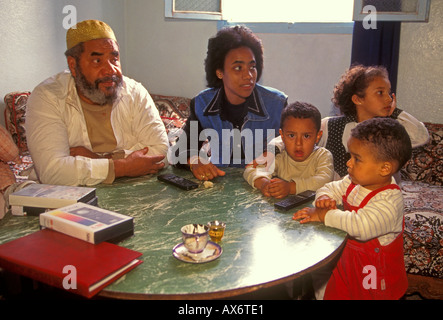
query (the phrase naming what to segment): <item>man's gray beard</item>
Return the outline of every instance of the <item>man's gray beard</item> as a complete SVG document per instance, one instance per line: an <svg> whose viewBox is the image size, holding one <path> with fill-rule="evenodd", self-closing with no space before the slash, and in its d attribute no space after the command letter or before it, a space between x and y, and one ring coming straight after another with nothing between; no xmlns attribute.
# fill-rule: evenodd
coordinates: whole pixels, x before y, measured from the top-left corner
<svg viewBox="0 0 443 320"><path fill-rule="evenodd" d="M76 86L81 93L81 94L94 103L100 105L110 104L112 105L119 95L121 91L122 85L122 78L115 76L98 79L93 83L89 82L79 68L77 68L77 75L78 76L74 77ZM107 95L98 88L99 83L104 81L108 81L110 80L115 81L117 85L113 93L108 95Z"/></svg>

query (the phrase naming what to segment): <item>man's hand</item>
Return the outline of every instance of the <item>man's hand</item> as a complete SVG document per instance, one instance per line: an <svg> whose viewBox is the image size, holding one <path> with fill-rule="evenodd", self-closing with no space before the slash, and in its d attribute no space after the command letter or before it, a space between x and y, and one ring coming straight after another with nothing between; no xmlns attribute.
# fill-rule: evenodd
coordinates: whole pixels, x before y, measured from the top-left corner
<svg viewBox="0 0 443 320"><path fill-rule="evenodd" d="M147 155L149 148L145 147L144 149L138 150L133 152L127 157L123 159L114 159L115 176L116 178L121 177L134 177L141 176L149 174L154 174L158 172L165 167L165 163L161 162L165 157L164 155L159 155L149 156Z"/></svg>

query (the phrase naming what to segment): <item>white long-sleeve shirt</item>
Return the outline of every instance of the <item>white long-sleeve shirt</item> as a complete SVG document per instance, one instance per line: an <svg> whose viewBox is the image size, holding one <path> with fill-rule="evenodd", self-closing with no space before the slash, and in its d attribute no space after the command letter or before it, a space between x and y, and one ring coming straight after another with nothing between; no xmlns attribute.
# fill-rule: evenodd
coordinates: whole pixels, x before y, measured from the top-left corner
<svg viewBox="0 0 443 320"><path fill-rule="evenodd" d="M278 154L275 158L275 166L274 171L259 167L255 168L249 167L246 168L243 175L245 179L250 185L254 187L254 182L257 178L264 177L270 179L276 176L286 181L290 182L292 181L296 183L296 193L300 193L307 190L314 190L314 191L323 186L328 182L332 181L334 173L333 166L332 155L326 148L316 147L306 160L299 162L295 161L289 156L285 150Z"/></svg>
<svg viewBox="0 0 443 320"><path fill-rule="evenodd" d="M26 120L27 143L33 160L38 178L42 183L68 185L95 185L101 183L107 178L110 164L108 159L92 159L80 156L70 157L70 147L82 146L92 150L82 109L73 78L69 71L64 71L44 81L34 89L28 101ZM148 91L139 83L127 77L123 77L123 85L120 96L113 106L111 114L111 123L117 143L115 152L123 150L127 154L145 147L149 147L148 155L166 155L168 148L168 140L166 132L158 111Z"/></svg>
<svg viewBox="0 0 443 320"><path fill-rule="evenodd" d="M412 149L423 145L427 143L429 139L429 134L424 124L411 115L405 111L401 111L399 114L397 119L399 123L403 125L409 136L411 140ZM324 132L318 144L318 145L325 147L328 139L328 120L332 117L327 117L322 119L321 126L321 130ZM345 127L342 138L342 143L347 151L347 143L349 138L351 134L351 130L359 124L356 122L348 122Z"/></svg>
<svg viewBox="0 0 443 320"><path fill-rule="evenodd" d="M380 192L373 197L363 208L358 210L358 212L338 209L327 211L325 218L325 225L346 231L352 237L361 241L367 241L371 239L377 238L382 246L386 245L392 242L402 230L403 223L404 205L401 190L395 189L389 189ZM345 176L342 180L332 182L317 190L316 199L322 195L326 195L335 200L338 206L343 204L342 198L351 182L349 176ZM347 198L348 203L354 206L359 206L363 200L371 191L357 184ZM395 185L395 180L393 177L391 183Z"/></svg>

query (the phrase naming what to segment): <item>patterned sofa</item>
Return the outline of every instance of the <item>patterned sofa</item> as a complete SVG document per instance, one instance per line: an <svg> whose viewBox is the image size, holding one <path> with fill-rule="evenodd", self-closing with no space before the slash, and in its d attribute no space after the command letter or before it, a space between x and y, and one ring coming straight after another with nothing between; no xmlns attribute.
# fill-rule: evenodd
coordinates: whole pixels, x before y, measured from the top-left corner
<svg viewBox="0 0 443 320"><path fill-rule="evenodd" d="M4 113L5 125L19 149L22 164L10 163L11 168L14 172L18 181L26 180L32 164L32 160L29 154L26 138L25 127L24 128L25 120L27 100L30 94L29 90L22 92L11 92L4 96L5 108ZM180 129L184 124L189 115L189 106L191 99L183 97L173 96L167 96L155 94L151 94L160 114L167 131L170 143L173 144L176 136L180 133Z"/></svg>
<svg viewBox="0 0 443 320"><path fill-rule="evenodd" d="M404 234L405 266L408 273L409 286L407 294L418 293L425 298L434 299L443 299L443 124L437 124L425 123L430 135L430 141L424 146L414 149L412 157L402 170L402 181L401 185L405 204L405 230Z"/></svg>
<svg viewBox="0 0 443 320"><path fill-rule="evenodd" d="M443 299L443 158L443 124L437 124L425 123L431 138L427 145L414 150L412 158L402 170L402 181L401 185L405 201L405 230L404 234L405 266L408 274L409 286L407 294L420 294L423 298L434 299ZM26 179L26 171L32 165L32 161L27 150L26 137L23 126L25 118L26 104L29 92L16 92L5 95L5 121L6 125L20 149L24 164L20 166L10 163L11 167L15 170L18 179ZM190 98L152 94L153 99L159 111L168 132L168 136L172 145L189 114Z"/></svg>

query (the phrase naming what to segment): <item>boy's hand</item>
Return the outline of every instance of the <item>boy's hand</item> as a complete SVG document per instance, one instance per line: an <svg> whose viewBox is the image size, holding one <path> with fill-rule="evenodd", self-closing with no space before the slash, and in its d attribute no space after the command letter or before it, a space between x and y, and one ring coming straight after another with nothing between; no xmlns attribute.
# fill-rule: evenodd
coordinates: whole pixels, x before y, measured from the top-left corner
<svg viewBox="0 0 443 320"><path fill-rule="evenodd" d="M312 208L310 207L306 207L294 213L292 220L300 220L301 225L302 224L310 222L324 222L324 219L328 209Z"/></svg>
<svg viewBox="0 0 443 320"><path fill-rule="evenodd" d="M328 196L327 195L323 195L319 197L318 197L315 202L315 207L321 209L329 209L327 210L337 209L336 202L336 201L332 199Z"/></svg>
<svg viewBox="0 0 443 320"><path fill-rule="evenodd" d="M255 159L254 159L252 163L250 163L245 167L251 167L256 168L260 166L265 168L266 171L269 171L272 165L273 166L274 165L275 155L271 152L269 152L269 153L265 151L264 153Z"/></svg>
<svg viewBox="0 0 443 320"><path fill-rule="evenodd" d="M269 197L273 197L278 199L286 197L291 191L292 184L294 184L294 190L296 185L292 182L288 182L278 178L274 178L270 180L267 178L263 177L255 180L254 182L254 186L261 191L264 196Z"/></svg>
<svg viewBox="0 0 443 320"><path fill-rule="evenodd" d="M284 180L278 178L270 179L270 183L268 187L269 194L273 197L278 199L283 198L290 194L291 192L291 182L288 182Z"/></svg>
<svg viewBox="0 0 443 320"><path fill-rule="evenodd" d="M254 186L261 191L264 196L269 197L271 196L269 192L269 188L270 180L265 177L260 177L262 178L257 178L254 182Z"/></svg>

